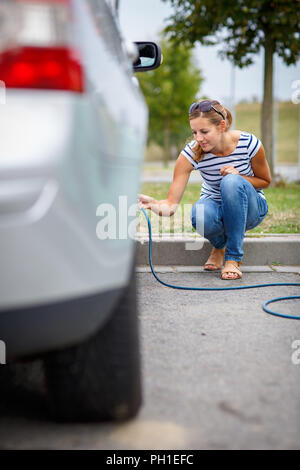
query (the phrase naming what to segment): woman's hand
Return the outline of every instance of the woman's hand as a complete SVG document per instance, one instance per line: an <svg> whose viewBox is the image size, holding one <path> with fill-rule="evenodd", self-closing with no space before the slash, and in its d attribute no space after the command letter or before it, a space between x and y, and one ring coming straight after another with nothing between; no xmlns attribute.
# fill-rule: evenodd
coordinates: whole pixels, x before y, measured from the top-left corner
<svg viewBox="0 0 300 470"><path fill-rule="evenodd" d="M223 176L230 174L239 174L238 170L232 165L229 164L222 166L219 172L219 173Z"/></svg>
<svg viewBox="0 0 300 470"><path fill-rule="evenodd" d="M178 204L171 204L166 200L156 200L152 197L143 194L139 194L138 197L138 207L141 211L142 208L151 210L160 216L167 216L169 217L174 214L177 208Z"/></svg>
<svg viewBox="0 0 300 470"><path fill-rule="evenodd" d="M193 165L185 158L183 154L180 154L175 164L172 183L169 189L167 196L164 200L157 200L149 196L142 194L138 194L138 205L139 209L151 209L155 213L160 216L170 217L175 213L180 202L192 170L193 170Z"/></svg>
<svg viewBox="0 0 300 470"><path fill-rule="evenodd" d="M152 205L155 201L156 202L154 198L143 194L139 194L138 197L138 208L140 209L144 208L145 209L151 209L151 203Z"/></svg>

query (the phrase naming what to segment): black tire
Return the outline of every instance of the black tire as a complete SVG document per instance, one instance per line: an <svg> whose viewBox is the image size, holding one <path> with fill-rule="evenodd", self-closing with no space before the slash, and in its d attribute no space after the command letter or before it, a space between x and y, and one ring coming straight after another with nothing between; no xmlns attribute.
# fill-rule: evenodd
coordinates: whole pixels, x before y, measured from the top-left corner
<svg viewBox="0 0 300 470"><path fill-rule="evenodd" d="M135 416L139 409L142 395L141 385L140 359L136 291L135 268L131 277L129 286L125 289L115 310L105 325L94 336L84 343L51 354L44 360L46 383L52 414L55 419L61 421L105 421L124 420Z"/></svg>

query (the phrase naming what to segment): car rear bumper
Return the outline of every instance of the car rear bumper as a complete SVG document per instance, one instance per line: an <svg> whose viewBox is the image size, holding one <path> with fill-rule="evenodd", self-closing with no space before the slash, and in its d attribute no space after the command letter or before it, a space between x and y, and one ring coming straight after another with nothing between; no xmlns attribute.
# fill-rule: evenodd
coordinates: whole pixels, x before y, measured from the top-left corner
<svg viewBox="0 0 300 470"><path fill-rule="evenodd" d="M0 312L0 330L1 340L4 341L6 348L6 358L7 362L28 356L34 356L57 349L64 348L83 341L96 332L103 324L110 315L114 308L123 290L121 289L115 289L97 294L53 303L24 308L12 309Z"/></svg>

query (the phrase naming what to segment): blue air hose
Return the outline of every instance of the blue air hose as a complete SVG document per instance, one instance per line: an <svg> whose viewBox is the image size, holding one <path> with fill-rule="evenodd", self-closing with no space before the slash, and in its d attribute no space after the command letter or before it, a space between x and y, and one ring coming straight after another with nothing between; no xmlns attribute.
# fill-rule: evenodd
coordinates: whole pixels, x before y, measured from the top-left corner
<svg viewBox="0 0 300 470"><path fill-rule="evenodd" d="M167 287L175 289L186 290L209 291L233 290L246 289L267 287L274 286L300 286L300 283L278 283L260 284L244 286L226 287L217 288L209 287L204 288L198 287L190 287L180 286L169 284L161 280L157 275L154 270L152 262L152 235L151 224L148 216L144 208L141 208L146 218L148 224L149 238L149 262L151 270L154 276L158 282ZM268 304L280 301L287 300L296 299L300 299L300 296L288 296L286 297L280 297L271 299L265 302L262 306L263 309L266 313L280 317L291 319L295 319L300 320L300 316L283 314L269 310L267 307Z"/></svg>

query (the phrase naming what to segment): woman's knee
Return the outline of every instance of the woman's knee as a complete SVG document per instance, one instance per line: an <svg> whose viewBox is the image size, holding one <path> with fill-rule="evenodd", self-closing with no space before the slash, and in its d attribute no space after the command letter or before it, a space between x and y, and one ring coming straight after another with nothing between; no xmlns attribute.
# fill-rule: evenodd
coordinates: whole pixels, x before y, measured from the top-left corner
<svg viewBox="0 0 300 470"><path fill-rule="evenodd" d="M207 203L201 203L197 202L193 207L191 213L191 219L192 225L197 232L204 236L206 236L219 230L217 219L217 207L211 205Z"/></svg>
<svg viewBox="0 0 300 470"><path fill-rule="evenodd" d="M234 174L229 174L225 176L224 176L221 181L220 186L221 193L224 192L228 193L233 192L244 186L245 179L240 175Z"/></svg>
<svg viewBox="0 0 300 470"><path fill-rule="evenodd" d="M190 216L192 225L195 230L197 230L197 227L201 226L203 224L204 214L204 206L198 202L193 205Z"/></svg>

